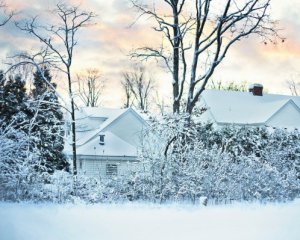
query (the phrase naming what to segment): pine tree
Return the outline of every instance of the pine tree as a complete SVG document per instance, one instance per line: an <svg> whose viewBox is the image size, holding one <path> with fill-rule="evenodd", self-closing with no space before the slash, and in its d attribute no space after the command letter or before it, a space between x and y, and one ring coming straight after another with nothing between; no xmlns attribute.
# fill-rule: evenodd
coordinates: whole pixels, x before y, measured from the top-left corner
<svg viewBox="0 0 300 240"><path fill-rule="evenodd" d="M13 124L16 129L20 129L24 130L26 123L28 123L28 114L29 114L27 105L28 97L26 91L25 82L20 75L14 76L10 76L8 80L4 77L3 72L0 72L0 120L2 120L2 125Z"/></svg>
<svg viewBox="0 0 300 240"><path fill-rule="evenodd" d="M47 81L45 81L40 72L35 72L33 84L35 88L33 89L32 94L33 101L31 105L31 109L34 117L34 126L32 130L32 134L35 135L37 145L40 150L42 159L45 167L49 173L53 173L55 169L68 169L68 163L63 153L64 145L63 114L61 110L57 95L53 88L48 84L52 84L53 87L57 87L51 83L52 78L48 69L44 68L43 70L43 74Z"/></svg>
<svg viewBox="0 0 300 240"><path fill-rule="evenodd" d="M11 154L4 157L7 159L3 162L3 157L0 163L7 166L11 173L18 168L24 163L29 161L29 155L32 156L35 154L35 148L34 144L32 144L30 136L28 134L28 128L30 124L30 112L28 106L28 97L25 86L25 82L20 75L13 76L11 75L8 79L4 76L3 72L0 72L0 131L4 136L5 142L0 144L8 144L9 142L16 147L13 147L9 150ZM21 140L19 136L27 137ZM36 162L35 165L39 165Z"/></svg>

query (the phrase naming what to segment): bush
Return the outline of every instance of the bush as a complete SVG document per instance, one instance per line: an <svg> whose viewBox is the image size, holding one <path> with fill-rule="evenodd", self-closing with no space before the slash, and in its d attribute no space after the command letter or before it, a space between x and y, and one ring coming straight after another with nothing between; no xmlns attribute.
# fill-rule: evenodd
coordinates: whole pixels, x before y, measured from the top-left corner
<svg viewBox="0 0 300 240"><path fill-rule="evenodd" d="M256 200L263 201L281 201L293 199L300 194L300 135L297 131L293 132L288 132L284 130L272 130L262 127L243 127L229 126L215 129L211 124L187 123L185 116L174 118L167 118L162 121L154 122L145 136L140 158L143 165L144 170L139 173L135 188L139 193L141 199L163 202L170 201L188 201L195 202L203 196L214 202L226 202L234 200L243 201L252 201Z"/></svg>
<svg viewBox="0 0 300 240"><path fill-rule="evenodd" d="M101 180L80 175L75 178L69 173L57 170L52 174L39 170L38 150L32 147L28 148L27 135L12 128L0 131L0 196L2 200L20 201L24 200L35 201L49 201L58 203L73 202L81 202L90 203L107 202L144 201L160 203L165 202L190 202L195 203L204 202L225 203L233 201L282 201L291 200L300 196L300 135L297 131L291 132L254 127L238 127L230 126L215 129L211 124L190 123L188 126L185 116L177 116L153 122L145 133L139 155L140 168L130 175Z"/></svg>

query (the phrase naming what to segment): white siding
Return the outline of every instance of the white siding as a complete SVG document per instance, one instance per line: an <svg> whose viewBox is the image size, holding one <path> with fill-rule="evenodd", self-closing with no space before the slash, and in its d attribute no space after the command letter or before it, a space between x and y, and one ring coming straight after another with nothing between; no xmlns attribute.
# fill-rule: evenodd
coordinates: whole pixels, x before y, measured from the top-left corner
<svg viewBox="0 0 300 240"><path fill-rule="evenodd" d="M102 158L101 159L93 156L80 156L78 159L77 164L78 172L79 174L83 174L92 177L104 179L102 178L109 178L112 176L107 176L106 173L106 165L109 164L116 164L117 166L118 172L118 176L122 176L130 174L130 172L135 171L137 170L139 163L133 158L125 160L124 158L120 157L116 157L112 158L110 157L104 158L106 157Z"/></svg>
<svg viewBox="0 0 300 240"><path fill-rule="evenodd" d="M272 117L267 121L267 125L269 126L283 128L296 128L300 129L300 113L297 107L292 103L288 103L279 111Z"/></svg>

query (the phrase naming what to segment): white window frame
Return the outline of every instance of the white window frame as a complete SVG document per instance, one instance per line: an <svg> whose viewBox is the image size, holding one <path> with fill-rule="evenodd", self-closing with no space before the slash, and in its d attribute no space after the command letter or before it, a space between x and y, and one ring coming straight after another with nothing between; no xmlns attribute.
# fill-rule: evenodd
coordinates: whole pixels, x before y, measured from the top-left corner
<svg viewBox="0 0 300 240"><path fill-rule="evenodd" d="M109 177L113 176L117 176L118 174L118 164L114 163L107 163L106 166L106 176L111 176Z"/></svg>

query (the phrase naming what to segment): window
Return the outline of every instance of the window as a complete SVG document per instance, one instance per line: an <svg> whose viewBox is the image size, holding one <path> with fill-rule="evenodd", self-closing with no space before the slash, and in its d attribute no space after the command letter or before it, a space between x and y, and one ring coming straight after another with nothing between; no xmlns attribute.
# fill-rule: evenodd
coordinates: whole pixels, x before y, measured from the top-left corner
<svg viewBox="0 0 300 240"><path fill-rule="evenodd" d="M105 135L104 134L100 134L99 137L100 142L99 143L100 145L104 145L104 141Z"/></svg>
<svg viewBox="0 0 300 240"><path fill-rule="evenodd" d="M106 164L106 176L117 176L118 172L117 164Z"/></svg>

